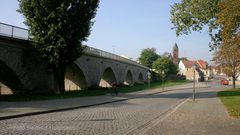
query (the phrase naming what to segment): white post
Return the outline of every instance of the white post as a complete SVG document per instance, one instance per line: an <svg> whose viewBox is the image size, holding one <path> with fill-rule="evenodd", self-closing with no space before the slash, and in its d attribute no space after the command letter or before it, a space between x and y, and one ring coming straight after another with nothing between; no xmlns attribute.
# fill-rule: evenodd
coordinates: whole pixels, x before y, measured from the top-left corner
<svg viewBox="0 0 240 135"><path fill-rule="evenodd" d="M150 84L151 74L152 73L148 72L148 88L150 88Z"/></svg>
<svg viewBox="0 0 240 135"><path fill-rule="evenodd" d="M194 81L193 88L194 86L193 91L193 101L195 101L195 68L194 70Z"/></svg>
<svg viewBox="0 0 240 135"><path fill-rule="evenodd" d="M196 76L195 73L196 67L195 63L192 67L194 75L192 76L194 76L193 83L193 101L195 101L195 80Z"/></svg>
<svg viewBox="0 0 240 135"><path fill-rule="evenodd" d="M165 73L166 72L162 71L162 91L164 91L164 81Z"/></svg>

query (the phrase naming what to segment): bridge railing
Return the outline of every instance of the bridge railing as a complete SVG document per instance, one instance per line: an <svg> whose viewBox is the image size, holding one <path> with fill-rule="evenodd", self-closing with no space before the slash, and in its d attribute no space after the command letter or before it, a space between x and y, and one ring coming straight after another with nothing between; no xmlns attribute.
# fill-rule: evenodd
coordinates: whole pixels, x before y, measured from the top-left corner
<svg viewBox="0 0 240 135"><path fill-rule="evenodd" d="M26 40L29 40L29 30L27 29L22 28L15 26L3 23L0 22L0 35L14 38Z"/></svg>
<svg viewBox="0 0 240 135"><path fill-rule="evenodd" d="M31 41L32 39L32 35L31 37L29 31L30 30L19 27L3 23L0 22L0 35L9 37L14 38L25 40L27 40ZM94 55L111 59L115 60L120 61L134 65L139 66L143 68L149 69L149 68L142 65L134 61L120 56L115 54L98 49L92 47L86 46L84 53L91 54L89 55Z"/></svg>
<svg viewBox="0 0 240 135"><path fill-rule="evenodd" d="M90 55L94 55L97 56L111 59L124 62L124 63L128 63L134 65L139 66L143 68L149 69L149 68L140 64L135 61L128 59L118 55L108 52L102 50L87 46L85 46L85 48L83 52Z"/></svg>

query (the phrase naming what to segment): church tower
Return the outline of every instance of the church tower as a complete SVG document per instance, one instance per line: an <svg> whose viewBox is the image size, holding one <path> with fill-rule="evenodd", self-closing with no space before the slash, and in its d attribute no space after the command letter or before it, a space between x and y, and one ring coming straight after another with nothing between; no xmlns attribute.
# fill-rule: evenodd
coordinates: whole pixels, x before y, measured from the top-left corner
<svg viewBox="0 0 240 135"><path fill-rule="evenodd" d="M175 43L173 47L173 49L172 56L173 54L172 59L174 64L177 65L178 65L179 55L179 50L177 44Z"/></svg>

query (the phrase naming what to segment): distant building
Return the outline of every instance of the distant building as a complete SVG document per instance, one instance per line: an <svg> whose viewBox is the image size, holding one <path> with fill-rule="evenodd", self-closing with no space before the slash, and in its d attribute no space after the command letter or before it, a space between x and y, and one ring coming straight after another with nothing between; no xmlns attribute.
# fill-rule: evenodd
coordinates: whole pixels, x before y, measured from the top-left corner
<svg viewBox="0 0 240 135"><path fill-rule="evenodd" d="M233 77L226 75L228 74L224 73L224 71L220 64L218 65L214 65L212 68L213 74L216 75L221 75L223 77L227 77L230 81L232 78ZM240 80L240 76L239 75L236 79L236 80ZM240 72L237 73L240 74Z"/></svg>
<svg viewBox="0 0 240 135"><path fill-rule="evenodd" d="M179 50L177 44L175 43L173 47L172 54L168 52L164 52L161 56L160 54L161 57L166 57L172 60L175 65L178 66L179 60Z"/></svg>
<svg viewBox="0 0 240 135"><path fill-rule="evenodd" d="M178 65L179 59L179 52L178 45L175 43L173 47L172 54L172 59L174 64L177 65Z"/></svg>
<svg viewBox="0 0 240 135"><path fill-rule="evenodd" d="M208 80L212 78L213 76L213 72L211 66L209 66L209 65L206 61L202 60L199 60L195 62L198 64L199 69L203 72L204 76L204 80Z"/></svg>
<svg viewBox="0 0 240 135"><path fill-rule="evenodd" d="M171 53L167 52L165 52L161 55L159 56L164 57L166 57L171 59L172 61L172 57Z"/></svg>
<svg viewBox="0 0 240 135"><path fill-rule="evenodd" d="M194 66L196 66L197 67L195 61L185 60L180 60L179 65L179 74L186 76L186 80L194 80L194 71L195 71L195 80L201 81L200 80L202 79L202 75L200 71L199 73L199 69L198 71L197 68L194 70L193 67Z"/></svg>
<svg viewBox="0 0 240 135"><path fill-rule="evenodd" d="M178 65L179 67L179 74L186 76L186 79L189 80L194 80L194 71L195 71L195 79L199 81L210 80L208 79L212 78L213 74L211 68L206 61L200 60L196 61L186 60L188 59L184 59L180 60L180 61ZM195 66L195 70L193 68L193 66Z"/></svg>

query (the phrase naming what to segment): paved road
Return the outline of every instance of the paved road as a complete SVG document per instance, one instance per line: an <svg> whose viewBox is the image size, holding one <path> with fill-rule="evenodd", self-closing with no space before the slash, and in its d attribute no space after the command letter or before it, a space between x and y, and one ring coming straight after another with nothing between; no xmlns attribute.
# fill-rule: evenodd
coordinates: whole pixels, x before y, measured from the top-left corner
<svg viewBox="0 0 240 135"><path fill-rule="evenodd" d="M85 106L93 106L97 104L104 104L112 102L117 102L122 100L126 100L130 98L133 98L145 95L150 95L162 92L162 88L158 89L146 90L128 93L121 93L116 97L109 94L100 96L88 97L81 97L64 99L46 100L41 101L21 102L0 102L0 120L7 119L10 117L18 117L23 115L27 115L35 113L39 114L40 113L45 113L50 111L65 110L69 110L69 108L81 108ZM185 89L192 89L193 84L192 83L189 83L180 85L168 87L167 86L164 90L170 91L168 90ZM204 83L197 83L196 86L198 88L208 86Z"/></svg>
<svg viewBox="0 0 240 135"><path fill-rule="evenodd" d="M149 128L140 134L149 135L240 135L240 119L236 118L230 117L226 109L223 105L219 98L216 98L218 89L213 88L208 90L201 90L197 95L197 99L194 103L191 99L182 105L171 115L170 115L163 120L158 120L155 125L153 125Z"/></svg>
<svg viewBox="0 0 240 135"><path fill-rule="evenodd" d="M25 117L6 120L0 121L0 134L62 134L97 134L101 135L106 134L110 135L117 134L115 135L124 134L133 134L138 133L141 129L145 129L156 119L158 119L167 115L171 109L175 107L184 101L191 96L191 92L188 90L178 90L155 95L142 96L138 98L132 99L126 101L104 105L86 108L54 113L32 116Z"/></svg>
<svg viewBox="0 0 240 135"><path fill-rule="evenodd" d="M222 133L230 133L228 131L234 131L230 134L238 134L239 132L240 120L231 120L228 116L221 103L216 97L217 88L218 89L222 87L213 84L213 88L198 88L197 100L194 104L194 108L191 100L187 100L192 96L192 90L190 89L177 90L153 95L145 95L124 101L91 107L66 111L32 116L18 118L0 121L0 134L62 134L103 135L148 134L154 135L163 134L210 134L217 133L219 127L226 132L219 132ZM195 120L199 120L201 122L194 123Z"/></svg>

